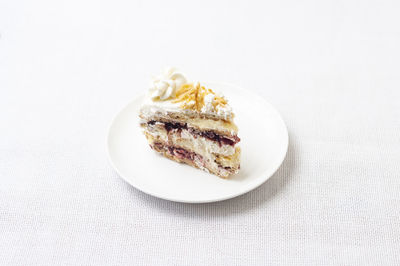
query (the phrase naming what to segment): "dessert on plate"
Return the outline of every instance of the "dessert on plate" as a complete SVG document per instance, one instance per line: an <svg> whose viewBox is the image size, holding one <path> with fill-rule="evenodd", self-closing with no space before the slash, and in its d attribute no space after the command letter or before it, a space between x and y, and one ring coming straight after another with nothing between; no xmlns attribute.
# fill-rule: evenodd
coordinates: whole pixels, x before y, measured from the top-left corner
<svg viewBox="0 0 400 266"><path fill-rule="evenodd" d="M227 178L231 175L237 173L240 168L240 148L237 143L241 140L237 137L238 129L233 121L234 115L226 99L221 95L197 82L189 82L183 73L174 68L168 68L160 75L154 78L150 88L140 109L140 124L151 148L166 157L175 161L185 163L223 178Z"/></svg>

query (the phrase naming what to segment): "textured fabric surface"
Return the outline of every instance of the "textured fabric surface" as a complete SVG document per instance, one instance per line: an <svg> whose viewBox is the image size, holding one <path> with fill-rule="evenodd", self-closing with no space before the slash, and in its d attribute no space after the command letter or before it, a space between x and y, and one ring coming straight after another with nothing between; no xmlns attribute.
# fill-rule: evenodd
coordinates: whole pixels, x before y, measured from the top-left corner
<svg viewBox="0 0 400 266"><path fill-rule="evenodd" d="M197 3L166 1L20 1L2 0L0 7L0 265L336 265L400 265L400 6L398 1L277 1L246 3L203 1ZM289 129L290 145L286 159L276 174L258 189L234 199L217 203L193 205L165 201L143 194L122 181L108 163L105 142L108 126L115 113L137 94L146 89L150 76L168 65L178 66L195 79L231 82L261 94L280 111Z"/></svg>

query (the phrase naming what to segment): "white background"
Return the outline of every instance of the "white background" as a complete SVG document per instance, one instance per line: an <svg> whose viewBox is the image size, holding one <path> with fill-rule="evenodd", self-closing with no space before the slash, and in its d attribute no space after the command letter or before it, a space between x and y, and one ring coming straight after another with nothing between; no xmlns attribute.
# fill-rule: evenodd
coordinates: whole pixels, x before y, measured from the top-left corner
<svg viewBox="0 0 400 266"><path fill-rule="evenodd" d="M1 0L0 5L0 265L217 265L399 265L400 259L400 1L196 1L37 1ZM278 172L262 186L254 191L229 201L198 205L173 203L148 196L131 187L119 178L108 162L105 146L107 128L114 114L137 94L146 90L151 74L156 74L167 65L177 66L196 79L229 82L260 93L280 111L289 129L290 145L286 160Z"/></svg>

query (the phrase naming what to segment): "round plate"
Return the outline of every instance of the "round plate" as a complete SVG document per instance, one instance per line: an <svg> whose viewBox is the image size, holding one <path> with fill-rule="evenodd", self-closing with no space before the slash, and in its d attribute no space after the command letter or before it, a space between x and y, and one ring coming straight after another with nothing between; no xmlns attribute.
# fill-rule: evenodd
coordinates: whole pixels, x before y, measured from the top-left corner
<svg viewBox="0 0 400 266"><path fill-rule="evenodd" d="M139 125L138 112L144 95L136 98L117 114L110 127L108 137L108 152L111 163L120 176L131 185L147 194L167 200L190 203L200 203L220 201L238 196L258 187L274 174L284 160L288 146L288 136L287 129L278 112L262 98L251 92L231 85L220 83L207 83L207 87L223 93L228 100L235 114L235 122L239 129L240 145L242 150L241 159L241 168L238 174L234 175L229 179L223 179L195 168L172 161L159 155L149 147Z"/></svg>

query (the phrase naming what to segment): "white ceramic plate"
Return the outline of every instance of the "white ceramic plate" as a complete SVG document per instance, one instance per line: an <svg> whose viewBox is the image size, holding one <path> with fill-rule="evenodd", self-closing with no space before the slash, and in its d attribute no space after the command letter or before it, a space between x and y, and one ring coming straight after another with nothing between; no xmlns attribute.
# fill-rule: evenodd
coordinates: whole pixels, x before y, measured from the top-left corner
<svg viewBox="0 0 400 266"><path fill-rule="evenodd" d="M235 122L239 128L240 145L242 150L241 161L241 169L239 173L226 180L192 167L174 162L159 155L150 148L139 126L138 111L144 96L138 97L120 111L114 119L110 127L108 137L108 150L111 163L120 176L131 185L147 194L167 200L190 203L201 203L219 201L235 197L254 189L259 186L275 173L285 158L288 146L288 135L286 127L278 112L262 98L246 90L231 85L218 83L206 83L209 87L221 92L226 96L235 113Z"/></svg>

